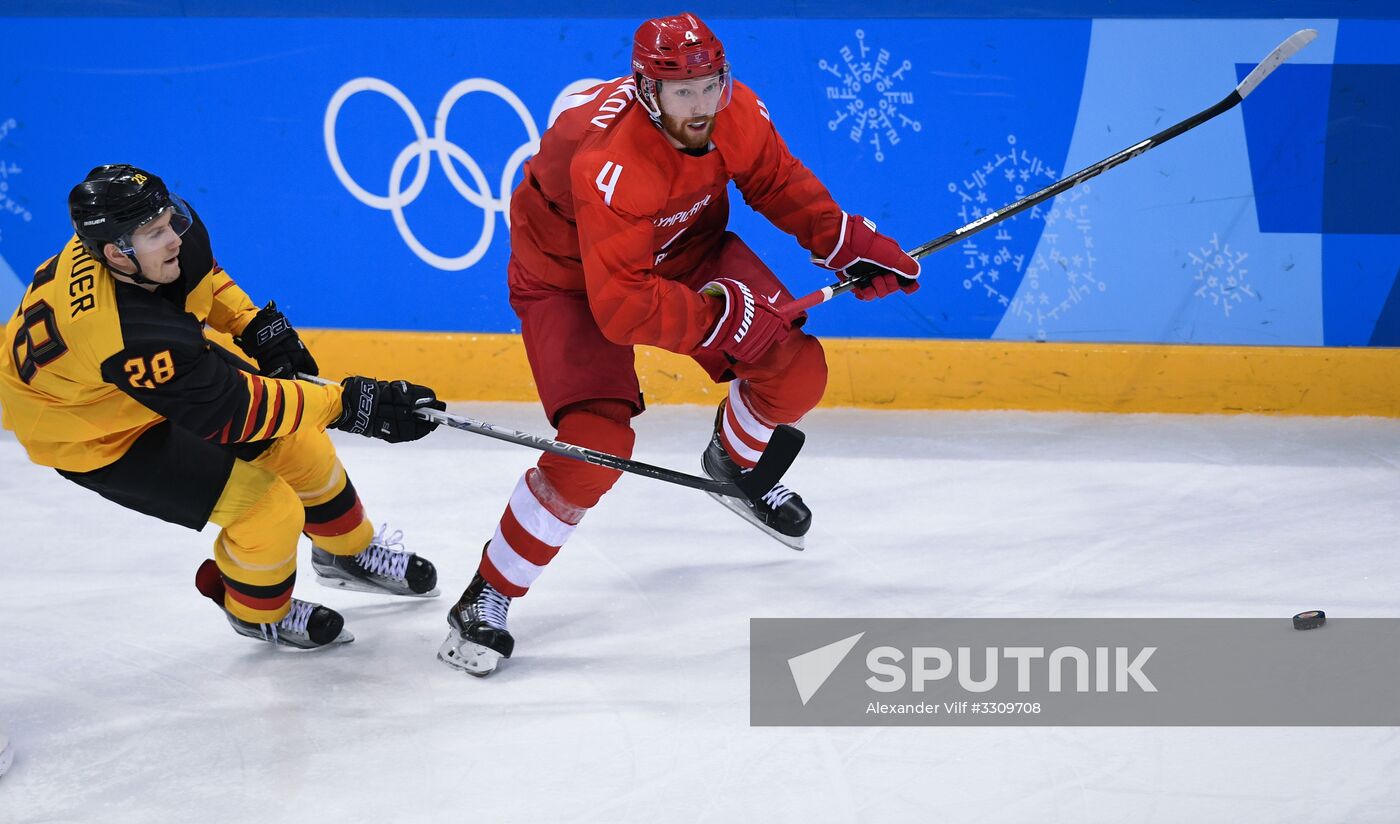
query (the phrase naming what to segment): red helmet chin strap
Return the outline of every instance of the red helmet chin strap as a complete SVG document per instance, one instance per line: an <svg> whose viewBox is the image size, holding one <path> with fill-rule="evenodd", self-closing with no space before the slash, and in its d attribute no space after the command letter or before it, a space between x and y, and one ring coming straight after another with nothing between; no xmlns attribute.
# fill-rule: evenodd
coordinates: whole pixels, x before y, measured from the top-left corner
<svg viewBox="0 0 1400 824"><path fill-rule="evenodd" d="M660 128L662 115L660 104L658 84L656 80L638 72L633 74L637 89L637 100L648 113L652 121Z"/></svg>

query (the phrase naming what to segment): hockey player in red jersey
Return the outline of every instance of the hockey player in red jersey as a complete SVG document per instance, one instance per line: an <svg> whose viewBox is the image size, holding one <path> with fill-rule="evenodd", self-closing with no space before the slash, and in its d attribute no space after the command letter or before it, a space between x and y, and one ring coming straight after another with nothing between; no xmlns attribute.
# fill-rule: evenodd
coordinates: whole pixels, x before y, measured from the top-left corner
<svg viewBox="0 0 1400 824"><path fill-rule="evenodd" d="M792 295L740 238L729 232L727 186L732 180L750 206L797 240L819 264L838 272L861 260L883 269L856 291L864 300L917 289L918 264L868 221L842 211L812 172L790 154L754 91L733 80L721 42L694 14L683 14L646 21L635 33L631 74L577 94L544 137L511 201L512 253L508 269L510 293L540 397L560 440L629 457L635 439L629 420L645 409L633 363L633 346L643 343L690 356L728 390L701 465L711 477L729 479L755 465L776 425L796 422L819 402L828 376L821 344L777 311ZM486 675L514 649L505 621L511 599L522 596L620 474L613 470L546 453L518 482L472 582L449 614L451 629L438 658L471 674ZM732 503L742 515L778 539L799 549L812 517L799 495L779 484L754 504Z"/></svg>

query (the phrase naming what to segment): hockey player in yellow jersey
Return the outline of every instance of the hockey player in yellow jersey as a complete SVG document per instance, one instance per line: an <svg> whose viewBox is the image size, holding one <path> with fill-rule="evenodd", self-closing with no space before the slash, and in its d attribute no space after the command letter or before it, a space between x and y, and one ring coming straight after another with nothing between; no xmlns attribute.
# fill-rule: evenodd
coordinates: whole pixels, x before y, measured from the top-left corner
<svg viewBox="0 0 1400 824"><path fill-rule="evenodd" d="M58 254L41 265L6 327L0 366L0 412L34 463L55 468L62 476L131 510L198 530L210 521L220 526L213 553L196 574L198 589L222 607L238 633L304 649L351 640L340 615L328 607L292 598L299 535L311 537L313 567L318 579L333 586L411 596L437 595L434 565L402 547L399 535L376 534L327 434L327 427L397 442L420 439L437 426L416 415L418 408L445 408L428 387L352 376L336 386L294 380L297 373L318 374L314 358L273 302L260 311L214 259L207 230L196 213L155 175L126 164L95 167L70 193L69 209L76 233ZM204 325L230 335L256 366L204 337Z"/></svg>

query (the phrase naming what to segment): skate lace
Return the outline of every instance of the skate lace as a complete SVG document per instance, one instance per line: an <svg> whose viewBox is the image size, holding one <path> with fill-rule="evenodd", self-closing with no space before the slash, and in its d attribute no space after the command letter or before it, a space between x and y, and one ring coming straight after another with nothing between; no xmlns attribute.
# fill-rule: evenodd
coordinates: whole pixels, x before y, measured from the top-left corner
<svg viewBox="0 0 1400 824"><path fill-rule="evenodd" d="M264 636L275 642L278 638L279 629L284 631L306 636L309 619L316 605L308 602L293 598L290 602L290 610L287 616L276 624L261 624Z"/></svg>
<svg viewBox="0 0 1400 824"><path fill-rule="evenodd" d="M506 629L507 615L510 599L500 593L488 583L478 597L475 604L479 619L496 628L502 630Z"/></svg>
<svg viewBox="0 0 1400 824"><path fill-rule="evenodd" d="M762 500L775 510L793 498L797 494L780 483L774 485L769 491L762 496Z"/></svg>
<svg viewBox="0 0 1400 824"><path fill-rule="evenodd" d="M388 533L388 523L382 525L379 531L373 538L369 547L356 556L356 560L363 568L372 573L398 579L404 579L411 554L404 549L402 541L403 535L402 530L396 530L392 533Z"/></svg>

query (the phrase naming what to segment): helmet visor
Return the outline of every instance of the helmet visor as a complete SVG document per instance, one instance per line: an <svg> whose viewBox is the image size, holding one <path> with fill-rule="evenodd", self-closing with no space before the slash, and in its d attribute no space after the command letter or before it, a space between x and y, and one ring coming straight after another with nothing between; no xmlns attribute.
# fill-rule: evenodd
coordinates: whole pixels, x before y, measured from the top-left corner
<svg viewBox="0 0 1400 824"><path fill-rule="evenodd" d="M141 254L161 249L171 241L171 235L182 236L192 226L192 218L189 206L179 197L171 192L166 203L156 213L136 227L118 242L118 246L127 254ZM170 216L168 221L161 219L168 214Z"/></svg>
<svg viewBox="0 0 1400 824"><path fill-rule="evenodd" d="M732 94L732 84L729 69L702 77L670 80L658 80L656 94L658 106L662 114L681 119L712 116L729 104Z"/></svg>

